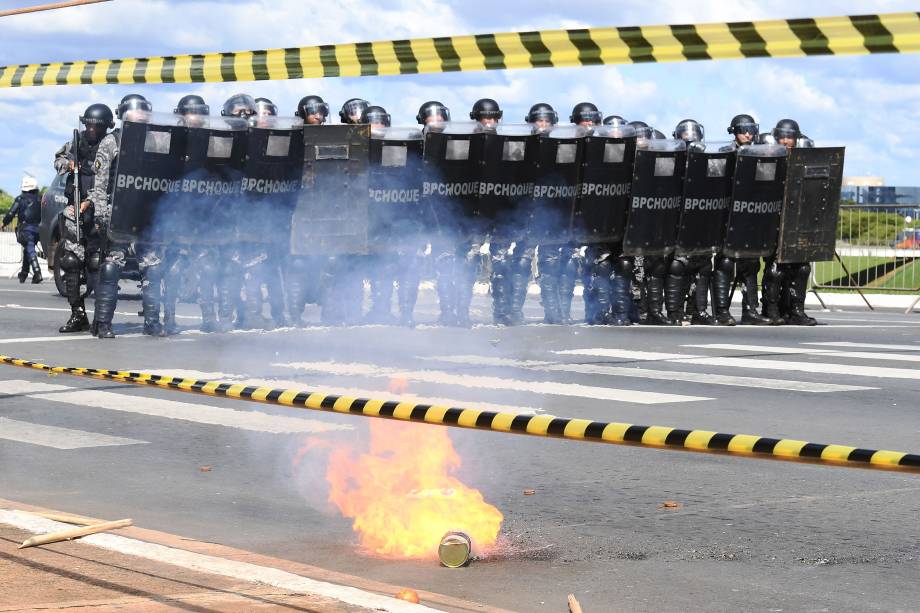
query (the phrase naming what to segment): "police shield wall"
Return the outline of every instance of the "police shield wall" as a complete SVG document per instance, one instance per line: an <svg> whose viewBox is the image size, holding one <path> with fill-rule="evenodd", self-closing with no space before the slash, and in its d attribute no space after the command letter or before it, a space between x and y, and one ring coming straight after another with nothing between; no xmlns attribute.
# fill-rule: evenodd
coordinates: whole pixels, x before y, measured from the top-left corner
<svg viewBox="0 0 920 613"><path fill-rule="evenodd" d="M537 163L534 172L534 185L528 220L528 234L531 241L544 244L554 244L568 242L572 236L572 225L578 190L578 184L586 130L582 126L556 126L548 132L541 134L538 143Z"/></svg>
<svg viewBox="0 0 920 613"><path fill-rule="evenodd" d="M684 167L686 163L686 144L679 140L643 140L637 148L631 190L630 210L624 240L623 250L625 255L666 256L674 250L682 205Z"/></svg>
<svg viewBox="0 0 920 613"><path fill-rule="evenodd" d="M485 131L479 160L476 214L486 223L493 236L508 239L521 238L525 232L528 212L527 207L533 192L533 173L537 151L537 137L532 124L498 124L493 131Z"/></svg>
<svg viewBox="0 0 920 613"><path fill-rule="evenodd" d="M347 125L306 125L303 130L303 187L294 212L290 237L290 252L294 255L332 256L339 255L364 255L368 253L368 157L370 129L368 124Z"/></svg>
<svg viewBox="0 0 920 613"><path fill-rule="evenodd" d="M108 235L111 240L124 242L137 241L156 243L172 240L169 233L175 225L159 210L162 202L179 197L186 150L186 131L177 115L134 112L131 118L126 118L122 125L119 149L112 185L112 209Z"/></svg>
<svg viewBox="0 0 920 613"><path fill-rule="evenodd" d="M421 130L417 128L391 127L380 130L372 130L369 145L369 165L368 188L369 202L368 219L368 237L370 250L392 251L398 242L419 234L424 226L425 218L422 212L421 193L421 172L423 143Z"/></svg>
<svg viewBox="0 0 920 613"><path fill-rule="evenodd" d="M836 242L837 225L845 149L841 147L829 148L808 148L791 150L788 160L784 205L780 226L777 254L777 262L813 262L833 259Z"/></svg>
<svg viewBox="0 0 920 613"><path fill-rule="evenodd" d="M734 258L750 258L771 256L774 252L777 244L777 236L784 195L784 184L786 175L787 153L785 147L778 145L755 145L739 149L735 171L732 201L726 228L722 251L724 255Z"/></svg>
<svg viewBox="0 0 920 613"><path fill-rule="evenodd" d="M478 186L478 161L481 157L483 138L480 124L473 122L450 122L443 124L436 124L426 128L425 135L422 199L433 215L434 231L443 236L458 238L483 231L484 222L478 214L477 190Z"/></svg>
<svg viewBox="0 0 920 613"><path fill-rule="evenodd" d="M597 126L585 137L578 198L575 213L574 229L575 239L581 243L614 242L623 240L630 201L630 193L636 145L635 130L630 126Z"/></svg>
<svg viewBox="0 0 920 613"><path fill-rule="evenodd" d="M179 242L193 242L197 244L223 244L233 241L237 217L246 214L240 203L240 193L243 163L246 151L247 122L242 119L230 117L187 115L184 118L187 129L187 149L181 187L181 197L166 209L173 209L166 216L176 220L174 235Z"/></svg>
<svg viewBox="0 0 920 613"><path fill-rule="evenodd" d="M291 225L291 217L301 189L301 176L304 155L303 122L299 117L258 116L250 119L250 126L246 141L246 158L243 165L240 202L244 208L243 214L237 217L237 239L243 242L263 243L271 241L280 230L286 234Z"/></svg>
<svg viewBox="0 0 920 613"><path fill-rule="evenodd" d="M716 253L721 246L725 224L732 198L733 174L736 158L736 149L732 143L692 143L688 150L687 164L684 183L683 206L679 224L675 254L680 255L704 255Z"/></svg>

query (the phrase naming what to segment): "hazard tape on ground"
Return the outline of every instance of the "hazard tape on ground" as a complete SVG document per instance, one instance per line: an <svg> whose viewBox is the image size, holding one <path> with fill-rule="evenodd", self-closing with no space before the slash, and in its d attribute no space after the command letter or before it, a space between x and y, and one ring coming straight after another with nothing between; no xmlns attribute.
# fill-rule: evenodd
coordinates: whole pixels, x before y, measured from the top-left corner
<svg viewBox="0 0 920 613"><path fill-rule="evenodd" d="M251 386L245 384L174 377L147 373L56 366L0 355L0 363L52 373L122 382L218 397L230 398L295 408L524 435L685 451L736 455L762 459L816 463L848 467L920 473L920 455L894 451L865 449L842 445L810 443L806 441L663 427L538 415L527 415L404 402L356 398L313 391Z"/></svg>
<svg viewBox="0 0 920 613"><path fill-rule="evenodd" d="M50 86L55 85L223 82L333 77L392 75L506 69L520 69L656 62L883 53L907 53L920 51L920 17L917 12L742 22L593 28L498 33L199 54L156 57L14 65L0 67L0 87Z"/></svg>

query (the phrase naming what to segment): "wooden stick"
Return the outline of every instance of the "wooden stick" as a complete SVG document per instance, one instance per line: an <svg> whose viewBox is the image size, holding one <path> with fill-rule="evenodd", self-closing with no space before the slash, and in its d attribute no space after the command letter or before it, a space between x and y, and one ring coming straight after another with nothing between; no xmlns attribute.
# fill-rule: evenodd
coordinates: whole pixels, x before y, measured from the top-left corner
<svg viewBox="0 0 920 613"><path fill-rule="evenodd" d="M0 11L0 17L4 17L43 11L53 10L91 4L112 1L110 0L68 0L70 1L57 2L40 5L12 9Z"/></svg>
<svg viewBox="0 0 920 613"><path fill-rule="evenodd" d="M93 534L130 526L134 523L131 518L121 520L91 525L80 528L76 528L54 533L29 538L18 547L20 549L74 539Z"/></svg>
<svg viewBox="0 0 920 613"><path fill-rule="evenodd" d="M59 522L85 526L95 525L105 522L101 519L91 518L67 514L39 512L32 513L47 519Z"/></svg>
<svg viewBox="0 0 920 613"><path fill-rule="evenodd" d="M582 609L580 604L575 597L574 594L569 594L567 598L568 600L568 605L570 613L583 613Z"/></svg>

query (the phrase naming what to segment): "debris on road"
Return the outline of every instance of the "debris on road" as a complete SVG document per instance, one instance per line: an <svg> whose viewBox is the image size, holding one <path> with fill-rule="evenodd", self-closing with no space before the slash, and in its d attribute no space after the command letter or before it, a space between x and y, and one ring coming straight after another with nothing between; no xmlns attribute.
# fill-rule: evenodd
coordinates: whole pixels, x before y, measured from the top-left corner
<svg viewBox="0 0 920 613"><path fill-rule="evenodd" d="M656 506L659 509L678 509L683 508L684 504L674 501L665 501Z"/></svg>
<svg viewBox="0 0 920 613"><path fill-rule="evenodd" d="M79 528L72 529L29 538L22 543L17 549L21 549L69 540L75 539L94 534L131 526L133 524L133 520L129 518L120 520L89 525Z"/></svg>
<svg viewBox="0 0 920 613"><path fill-rule="evenodd" d="M396 598L402 600L410 602L415 604L419 604L420 602L419 596L415 590L409 588L405 588L396 594Z"/></svg>
<svg viewBox="0 0 920 613"><path fill-rule="evenodd" d="M526 496L531 496L535 494L535 489L532 489L528 488L523 490L523 494Z"/></svg>

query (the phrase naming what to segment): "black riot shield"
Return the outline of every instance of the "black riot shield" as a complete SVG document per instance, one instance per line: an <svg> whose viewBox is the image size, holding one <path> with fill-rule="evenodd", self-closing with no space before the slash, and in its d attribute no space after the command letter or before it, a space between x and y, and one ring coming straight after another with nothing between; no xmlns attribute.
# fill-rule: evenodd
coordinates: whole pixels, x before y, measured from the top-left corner
<svg viewBox="0 0 920 613"><path fill-rule="evenodd" d="M787 165L784 207L781 220L777 250L777 261L797 263L825 261L833 259L836 243L837 225L845 148L840 147L793 149L790 153Z"/></svg>
<svg viewBox="0 0 920 613"><path fill-rule="evenodd" d="M736 160L736 149L732 144L702 143L693 143L688 150L683 197L683 206L679 224L675 254L680 255L710 255L720 250L726 220L731 202L733 173Z"/></svg>
<svg viewBox="0 0 920 613"><path fill-rule="evenodd" d="M484 232L484 224L479 212L477 197L478 179L478 161L481 157L483 134L478 123L468 122L451 122L426 130L425 137L422 191L422 202L432 214L433 231L443 237L453 240Z"/></svg>
<svg viewBox="0 0 920 613"><path fill-rule="evenodd" d="M242 242L261 243L273 242L279 232L286 236L291 226L291 218L301 190L301 178L304 153L303 122L298 118L264 116L251 119L246 142L246 156L242 170L241 192L239 201L246 211L237 217L237 240Z"/></svg>
<svg viewBox="0 0 920 613"><path fill-rule="evenodd" d="M390 127L383 130L372 130L369 145L369 163L368 186L369 201L368 218L368 244L370 252L391 252L399 244L421 233L425 221L421 199L421 177L423 142L421 130L415 128Z"/></svg>
<svg viewBox="0 0 920 613"><path fill-rule="evenodd" d="M575 241L585 244L623 241L630 201L630 194L636 146L635 130L630 126L599 126L585 137L580 179L579 196L576 204L574 226Z"/></svg>
<svg viewBox="0 0 920 613"><path fill-rule="evenodd" d="M477 191L478 204L476 213L488 226L493 238L508 239L522 238L525 234L529 205L534 188L533 177L537 152L538 138L531 124L499 124L494 131L484 131L477 175L479 180Z"/></svg>
<svg viewBox="0 0 920 613"><path fill-rule="evenodd" d="M304 127L303 189L294 212L290 238L290 251L292 255L324 256L347 255L366 255L368 251L368 159L370 129L368 124L347 125L308 125Z"/></svg>
<svg viewBox="0 0 920 613"><path fill-rule="evenodd" d="M724 236L722 254L734 258L753 258L771 256L775 251L780 218L783 202L787 160L787 152L784 146L766 144L741 148L738 152L734 176L732 201Z"/></svg>
<svg viewBox="0 0 920 613"><path fill-rule="evenodd" d="M181 198L167 201L167 217L178 221L172 235L177 242L217 245L233 242L238 218L246 214L240 200L243 164L246 151L247 124L245 120L231 117L217 117L189 115L184 118L188 130L186 156L181 186Z"/></svg>
<svg viewBox="0 0 920 613"><path fill-rule="evenodd" d="M557 126L546 133L541 134L538 141L533 193L528 218L528 236L530 241L540 244L558 244L568 242L572 237L572 226L579 181L586 131L582 126Z"/></svg>
<svg viewBox="0 0 920 613"><path fill-rule="evenodd" d="M122 242L140 241L150 243L160 243L170 240L170 233L176 226L175 221L166 215L168 208L160 209L162 202L179 197L186 149L186 131L179 116L149 113L137 116L140 121L124 121L121 130L120 142L111 194L112 212L107 234L111 240Z"/></svg>
<svg viewBox="0 0 920 613"><path fill-rule="evenodd" d="M647 140L637 147L631 189L630 210L622 249L625 255L664 256L671 254L676 244L677 230L682 208L683 178L686 161L686 143L678 140Z"/></svg>

